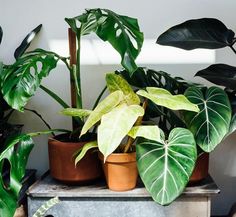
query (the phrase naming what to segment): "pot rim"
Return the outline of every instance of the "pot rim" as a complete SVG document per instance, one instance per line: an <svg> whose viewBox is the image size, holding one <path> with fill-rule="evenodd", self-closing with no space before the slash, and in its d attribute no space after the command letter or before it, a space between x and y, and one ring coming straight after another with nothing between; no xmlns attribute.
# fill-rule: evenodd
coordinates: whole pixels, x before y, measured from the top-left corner
<svg viewBox="0 0 236 217"><path fill-rule="evenodd" d="M136 162L136 152L133 152L129 153L113 153L108 156L106 160L107 163L123 163ZM104 162L104 157L102 153L100 151L98 154L99 159Z"/></svg>

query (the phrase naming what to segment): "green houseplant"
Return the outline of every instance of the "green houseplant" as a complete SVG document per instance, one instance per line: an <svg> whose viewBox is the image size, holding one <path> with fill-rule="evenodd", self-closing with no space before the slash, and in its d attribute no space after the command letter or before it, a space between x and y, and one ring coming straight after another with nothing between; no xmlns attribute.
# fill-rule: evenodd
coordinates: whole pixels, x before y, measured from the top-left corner
<svg viewBox="0 0 236 217"><path fill-rule="evenodd" d="M97 123L98 140L87 144L80 152L76 159L76 163L82 158L87 150L93 148L99 148L101 158L104 162L104 167L107 171L106 160L113 155L120 155L130 153L131 155L136 151L137 164L140 175L146 187L153 197L153 199L159 203L164 204L169 203L181 193L184 189L194 168L197 152L194 138L192 134L188 129L179 127L175 128L170 132L169 138L167 141L163 132L155 123L150 126L145 124L142 120L146 107L147 99L151 101L155 104L161 106L174 110L188 110L198 112L197 106L191 103L182 95L173 95L168 91L162 88L148 87L144 90L139 90L136 95L130 86L120 75L112 74L108 74L106 78L108 88L111 92L94 110L87 113L89 115L81 134ZM156 191L162 188L165 177L161 177L160 174L169 173L167 178L173 177L177 179L178 187L176 184L176 189L172 189L172 186L165 187L171 195L171 198L162 197L155 195ZM64 114L78 116L84 114L82 110L66 109L62 111ZM173 160L172 164L168 163L168 171L165 163L169 155ZM145 99L142 107L139 105L140 101L138 95ZM112 95L123 93L123 99ZM136 147L134 144L135 137L141 137L137 142ZM149 186L156 180L160 180L155 184L154 188ZM185 170L183 171L176 165L184 165ZM122 141L127 134L129 137L122 145ZM106 176L109 188L109 173ZM111 189L116 190L121 190L112 186ZM124 174L119 174L121 181ZM173 152L173 155L169 154L168 151ZM120 162L124 168L125 163ZM119 164L116 158L116 164ZM152 164L156 161L156 165ZM187 177L183 176L187 173Z"/></svg>
<svg viewBox="0 0 236 217"><path fill-rule="evenodd" d="M119 15L107 9L90 9L80 16L65 19L71 28L70 32L76 37L77 42L76 59L74 55L69 58L62 57L52 52L39 49L27 53L18 59L15 64L8 68L3 70L1 74L1 90L4 98L10 106L18 110L23 111L25 106L30 98L34 95L35 91L39 88L45 91L63 107L66 108L70 106L67 103L52 91L40 84L42 79L47 76L56 66L59 60L64 62L71 76L72 92L73 106L80 109L82 108L82 102L80 78L80 40L82 36L94 33L104 41L108 41L121 56L121 63L131 74L135 71L137 67L134 61L141 49L143 41L143 34L140 32L137 20L126 16ZM87 134L77 142L78 136L76 136L80 131L84 123L83 118L73 118L73 132L58 136L49 140L49 150L51 173L55 178L69 182L80 181L84 181L96 178L100 176L99 168L98 164L93 153L88 153L87 159L92 160L92 162L86 162L86 158L75 168L73 162L73 152L83 145L83 141L88 141L94 136ZM89 171L93 171L93 169L88 169L87 164L92 166L97 173L88 175ZM58 154L62 145L61 154L58 159ZM67 159L61 157L66 155L67 150L68 152ZM59 140L59 145L54 143ZM72 148L72 143L76 147ZM84 171L85 177L82 176ZM66 163L70 164L68 167ZM82 142L78 144L81 140Z"/></svg>
<svg viewBox="0 0 236 217"><path fill-rule="evenodd" d="M195 135L197 143L204 152L208 153L212 151L226 136L235 131L235 111L235 81L234 77L236 72L235 67L224 64L213 64L205 69L198 71L195 76L200 76L215 84L226 87L224 90L227 94L230 101L223 99L224 95L221 100L220 92L214 92L219 96L211 96L216 88L212 87L207 90L207 88L194 88L186 92L186 95L191 101L200 105L201 115L197 116L186 114L185 119L190 129ZM211 18L201 18L203 19L189 20L171 28L159 36L157 40L158 44L172 46L188 50L199 48L213 49L217 49L225 47L230 47L233 52L236 53L234 47L233 48L235 41L234 32L226 27L221 21ZM203 125L199 123L207 118L208 116L210 121L205 121ZM205 142L202 135L206 135ZM229 102L231 105L231 109L229 109ZM208 162L204 165L207 167Z"/></svg>

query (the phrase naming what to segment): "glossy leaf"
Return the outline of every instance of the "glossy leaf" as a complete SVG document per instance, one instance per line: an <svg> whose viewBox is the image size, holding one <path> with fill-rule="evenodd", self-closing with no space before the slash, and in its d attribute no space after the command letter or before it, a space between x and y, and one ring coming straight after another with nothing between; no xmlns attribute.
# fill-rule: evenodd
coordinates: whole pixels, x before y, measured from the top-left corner
<svg viewBox="0 0 236 217"><path fill-rule="evenodd" d="M7 188L3 181L2 173L0 173L0 212L2 216L7 217L11 217L13 216L18 205L17 203L20 190L22 186L21 182L23 177L25 174L25 168L27 163L28 157L33 147L33 142L30 136L26 135L22 135L15 137L8 142L6 148L0 155L0 168L2 168L4 160L7 160L10 164L11 168L10 169L10 182Z"/></svg>
<svg viewBox="0 0 236 217"><path fill-rule="evenodd" d="M97 141L94 141L86 143L76 155L77 155L75 159L75 165L77 165L77 164L85 155L90 149L98 148L98 146Z"/></svg>
<svg viewBox="0 0 236 217"><path fill-rule="evenodd" d="M168 91L164 89L160 88L151 87L147 87L146 90L148 91L143 90L139 90L137 93L137 94L146 98L150 100L156 104L156 105L163 106L170 109L175 110L186 110L198 112L199 110L197 106L189 101L185 96L180 94L178 95L173 95Z"/></svg>
<svg viewBox="0 0 236 217"><path fill-rule="evenodd" d="M123 92L121 91L115 91L107 96L104 100L101 101L91 113L85 123L82 129L80 136L84 135L91 127L99 121L103 115L109 112L119 104L124 98Z"/></svg>
<svg viewBox="0 0 236 217"><path fill-rule="evenodd" d="M19 47L15 50L14 55L15 59L17 59L24 54L27 49L28 48L35 37L40 31L42 27L42 24L39 25L30 32L24 39L21 43Z"/></svg>
<svg viewBox="0 0 236 217"><path fill-rule="evenodd" d="M30 98L34 95L41 82L43 78L48 76L51 70L55 68L57 63L59 59L54 53L38 49L28 53L19 58L14 64L4 69L0 77L1 90L4 98L9 105L16 110L23 111L24 107L27 103Z"/></svg>
<svg viewBox="0 0 236 217"><path fill-rule="evenodd" d="M203 88L202 89L194 87L191 87L186 91L185 96L193 103L197 104L200 110L199 113L188 112L184 112L184 118L189 130L193 133L197 144L206 152L210 152L221 142L224 137L228 132L231 119L231 108L229 100L225 92L221 89L217 87Z"/></svg>
<svg viewBox="0 0 236 217"><path fill-rule="evenodd" d="M160 130L158 126L135 126L129 131L128 136L133 137L131 138L136 139L137 137L141 137L147 139L156 141L160 141Z"/></svg>
<svg viewBox="0 0 236 217"><path fill-rule="evenodd" d="M70 108L65 108L67 109L63 109L60 113L67 116L79 117L82 118L89 116L92 112L91 110L82 109Z"/></svg>
<svg viewBox="0 0 236 217"><path fill-rule="evenodd" d="M0 45L2 41L3 32L1 26L0 27Z"/></svg>
<svg viewBox="0 0 236 217"><path fill-rule="evenodd" d="M233 90L236 90L236 67L224 64L215 64L197 72L195 76L199 76L215 84L223 86Z"/></svg>
<svg viewBox="0 0 236 217"><path fill-rule="evenodd" d="M137 94L135 94L132 88L127 81L120 76L113 73L109 73L107 74L106 75L106 80L107 86L110 92L113 92L119 90L123 92L125 99L126 103L129 105L135 104L139 105L140 104L140 100Z"/></svg>
<svg viewBox="0 0 236 217"><path fill-rule="evenodd" d="M213 49L222 48L227 46L231 46L233 44L234 38L235 33L231 30L226 27L222 22L216 19L212 18L204 18L200 19L189 20L185 22L178 25L174 26L159 36L157 40L157 44L171 46L181 48L186 50L190 50L198 48L202 48Z"/></svg>
<svg viewBox="0 0 236 217"><path fill-rule="evenodd" d="M137 105L132 105L128 106L125 104L121 104L123 105L118 106L115 108L110 112L102 116L101 123L98 128L98 144L99 150L104 156L104 161L105 161L108 155L109 155L116 150L121 143L122 139L126 136L133 126L137 119L139 117L144 115L144 110L141 106Z"/></svg>
<svg viewBox="0 0 236 217"><path fill-rule="evenodd" d="M184 128L176 128L171 131L168 139L163 138L162 142L158 142L150 140L142 139L138 139L136 148L137 156L137 162L139 173L144 184L146 188L151 195L154 201L162 205L168 205L178 197L183 191L188 182L194 168L197 157L197 151L195 141L193 136L191 132Z"/></svg>
<svg viewBox="0 0 236 217"><path fill-rule="evenodd" d="M80 36L78 35L85 35L95 32L99 38L100 38L104 41L108 41L113 47L120 55L122 59L121 63L123 67L127 69L131 75L137 68L135 60L141 50L143 42L143 33L140 31L137 19L132 18L127 16L119 15L109 10L105 9L92 9L87 11L83 15L72 18L65 18L66 21L77 35L78 39ZM80 27L77 26L76 21L80 21Z"/></svg>

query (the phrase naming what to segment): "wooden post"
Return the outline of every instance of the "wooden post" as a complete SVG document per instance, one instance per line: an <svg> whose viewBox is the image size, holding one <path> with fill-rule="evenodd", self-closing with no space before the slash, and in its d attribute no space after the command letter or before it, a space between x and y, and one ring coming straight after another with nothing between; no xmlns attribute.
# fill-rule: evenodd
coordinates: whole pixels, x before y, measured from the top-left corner
<svg viewBox="0 0 236 217"><path fill-rule="evenodd" d="M70 61L70 66L76 65L76 35L72 30L71 28L68 28L69 47ZM71 106L72 108L76 108L76 86L74 78L72 74L73 73L70 73L70 77L71 101ZM72 122L73 130L75 130L78 126L78 125L74 118L72 118Z"/></svg>

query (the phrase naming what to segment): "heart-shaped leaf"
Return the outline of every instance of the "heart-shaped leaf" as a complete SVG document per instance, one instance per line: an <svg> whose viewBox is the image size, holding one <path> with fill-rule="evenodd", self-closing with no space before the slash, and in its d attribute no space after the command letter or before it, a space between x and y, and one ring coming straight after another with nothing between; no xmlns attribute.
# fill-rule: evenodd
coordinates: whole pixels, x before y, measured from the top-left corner
<svg viewBox="0 0 236 217"><path fill-rule="evenodd" d="M7 147L0 155L0 169L3 165L5 159L10 163L10 181L8 187L4 185L3 178L2 174L0 172L0 210L1 216L7 217L11 217L13 216L18 205L17 202L20 190L22 186L21 182L23 177L25 174L25 168L27 163L28 157L33 147L33 141L30 136L26 135L21 135L11 139L11 140L7 142ZM18 141L20 143L17 145Z"/></svg>
<svg viewBox="0 0 236 217"><path fill-rule="evenodd" d="M35 37L40 31L42 27L42 24L39 25L28 34L21 43L19 47L15 50L14 55L15 59L17 59L24 54L27 49L28 48Z"/></svg>
<svg viewBox="0 0 236 217"><path fill-rule="evenodd" d="M153 141L144 139L138 139L136 148L137 154L137 162L139 173L144 184L146 188L151 195L154 201L162 205L166 205L170 203L176 199L183 191L188 182L194 168L197 157L197 151L195 142L194 138L192 134L189 130L182 128L174 128L171 132L167 141L164 137L162 142Z"/></svg>
<svg viewBox="0 0 236 217"><path fill-rule="evenodd" d="M128 133L131 129L135 122L136 122L137 118L144 115L144 110L141 106L137 105L131 105L129 106L125 104L121 104L121 105L115 108L110 112L102 116L101 123L98 128L98 146L100 151L104 156L104 161L105 161L108 155L109 155L117 149L123 139Z"/></svg>
<svg viewBox="0 0 236 217"><path fill-rule="evenodd" d="M17 110L22 111L30 98L34 95L41 82L43 78L48 76L50 71L55 68L59 59L54 53L45 51L40 49L36 50L28 53L19 58L14 64L7 67L3 69L2 73L0 75L0 84L2 93L5 100L11 107Z"/></svg>
<svg viewBox="0 0 236 217"><path fill-rule="evenodd" d="M114 73L109 73L107 74L106 75L106 80L107 86L110 92L113 92L119 90L123 92L125 99L126 103L129 105L135 104L139 105L140 104L140 100L137 94L135 94L133 90L127 81L120 76L121 75L117 75Z"/></svg>
<svg viewBox="0 0 236 217"><path fill-rule="evenodd" d="M199 76L215 84L223 86L233 90L236 90L236 67L224 64L215 64L197 72L195 76Z"/></svg>
<svg viewBox="0 0 236 217"><path fill-rule="evenodd" d="M192 87L186 90L185 96L193 103L197 104L200 110L200 113L186 112L188 111L183 112L184 118L189 130L193 133L197 144L206 152L210 152L221 142L224 137L228 132L231 119L231 106L227 94L221 89L217 87L203 88Z"/></svg>
<svg viewBox="0 0 236 217"><path fill-rule="evenodd" d="M107 9L91 9L86 11L83 15L72 18L67 18L65 19L72 29L77 35L78 39L81 35L85 35L94 32L104 41L108 41L113 47L120 54L122 59L121 64L131 75L137 68L135 61L136 58L140 52L143 42L143 33L140 31L137 19L126 16L119 15ZM77 27L76 21L79 21L81 24L80 28Z"/></svg>
<svg viewBox="0 0 236 217"><path fill-rule="evenodd" d="M226 27L222 22L216 19L212 18L203 18L199 19L189 20L185 22L175 26L171 28L159 36L157 40L158 44L176 47L181 48L186 50L190 50L198 48L202 48L213 49L221 48L232 45L235 33L231 30Z"/></svg>
<svg viewBox="0 0 236 217"><path fill-rule="evenodd" d="M150 100L156 104L156 105L163 106L170 109L175 110L186 110L198 112L199 110L197 106L189 101L185 96L180 94L178 95L173 95L168 91L164 89L160 88L151 87L147 87L146 90L148 91L143 90L139 90L137 93L137 94L146 98Z"/></svg>
<svg viewBox="0 0 236 217"><path fill-rule="evenodd" d="M119 104L124 98L123 92L118 90L108 95L105 99L101 101L91 113L85 123L82 129L80 136L84 135L89 129L101 119L103 115L109 112Z"/></svg>

